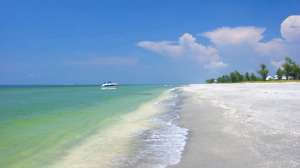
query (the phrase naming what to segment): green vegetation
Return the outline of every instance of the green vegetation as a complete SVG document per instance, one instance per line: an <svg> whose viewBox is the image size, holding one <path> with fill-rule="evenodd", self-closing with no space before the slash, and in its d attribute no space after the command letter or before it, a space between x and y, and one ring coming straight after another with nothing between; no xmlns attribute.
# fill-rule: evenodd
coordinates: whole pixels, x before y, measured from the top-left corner
<svg viewBox="0 0 300 168"><path fill-rule="evenodd" d="M287 78L287 80L290 75L291 69L292 71L292 66L293 62L292 61L289 57L285 57L285 62L286 63L282 64L282 66L284 69L284 74Z"/></svg>
<svg viewBox="0 0 300 168"><path fill-rule="evenodd" d="M270 71L266 69L266 65L264 63L260 65L261 69L256 72L259 74L260 74L264 82L265 80L266 82L266 78L269 72Z"/></svg>
<svg viewBox="0 0 300 168"><path fill-rule="evenodd" d="M251 73L250 80L251 81L256 81L257 79L257 78L254 73Z"/></svg>
<svg viewBox="0 0 300 168"><path fill-rule="evenodd" d="M291 73L291 74L293 77L293 78L298 80L300 75L300 63L298 66L294 61L293 63Z"/></svg>
<svg viewBox="0 0 300 168"><path fill-rule="evenodd" d="M276 72L276 75L278 75L278 80L281 80L284 73L284 72L285 71L280 68L278 68Z"/></svg>
<svg viewBox="0 0 300 168"><path fill-rule="evenodd" d="M248 72L246 72L245 75L245 81L250 81L250 77Z"/></svg>
<svg viewBox="0 0 300 168"><path fill-rule="evenodd" d="M248 71L245 75L245 76L241 74L237 71L233 71L235 72L231 72L229 76L228 75L224 75L221 77L217 78L217 83L234 83L246 81L250 81L252 80L256 81L257 79L257 77L252 73L250 77ZM213 83L213 81L211 82L210 80L206 80L206 83Z"/></svg>
<svg viewBox="0 0 300 168"><path fill-rule="evenodd" d="M300 63L299 65L289 57L285 57L285 62L286 63L282 64L282 67L284 68L284 72L283 73L286 77L290 77L290 76L294 79L298 80L300 75ZM285 79L287 80L290 78Z"/></svg>
<svg viewBox="0 0 300 168"><path fill-rule="evenodd" d="M207 82L205 83L213 83L215 79L209 79L205 81Z"/></svg>
<svg viewBox="0 0 300 168"><path fill-rule="evenodd" d="M281 83L283 82L299 82L300 72L300 64L298 64L289 57L285 57L285 62L286 63L282 64L282 68L278 68L276 72L277 77L279 78L275 80L271 79L267 81L266 81L269 71L264 63L260 65L261 70L257 70L257 72L260 76L262 78L257 77L252 71L250 77L248 72L247 72L243 75L237 71L232 72L228 75L224 75L220 77L217 78L217 83L233 83L250 82L254 83L259 82L269 82L267 83L277 82ZM210 79L206 80L206 83L214 83L215 78ZM282 81L281 78L282 80L283 74L286 78L286 81ZM292 79L294 80L289 80Z"/></svg>

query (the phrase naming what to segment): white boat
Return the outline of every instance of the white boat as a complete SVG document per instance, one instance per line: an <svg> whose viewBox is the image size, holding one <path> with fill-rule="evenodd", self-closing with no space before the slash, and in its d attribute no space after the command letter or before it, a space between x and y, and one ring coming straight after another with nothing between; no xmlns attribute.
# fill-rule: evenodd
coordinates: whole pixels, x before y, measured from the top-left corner
<svg viewBox="0 0 300 168"><path fill-rule="evenodd" d="M102 87L106 87L117 86L120 84L116 83L111 83L110 81L108 82L104 82L104 85L103 83Z"/></svg>

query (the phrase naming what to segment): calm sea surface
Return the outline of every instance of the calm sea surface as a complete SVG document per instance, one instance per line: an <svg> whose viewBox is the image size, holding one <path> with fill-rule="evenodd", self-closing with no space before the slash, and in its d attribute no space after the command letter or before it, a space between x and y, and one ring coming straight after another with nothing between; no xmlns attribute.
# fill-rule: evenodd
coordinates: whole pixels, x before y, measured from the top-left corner
<svg viewBox="0 0 300 168"><path fill-rule="evenodd" d="M10 167L14 168L23 167L165 167L179 162L186 138L187 130L170 124L172 120L180 117L178 115L180 96L174 88L178 86L164 85L125 85L110 89L104 89L99 86L0 86L0 167Z"/></svg>

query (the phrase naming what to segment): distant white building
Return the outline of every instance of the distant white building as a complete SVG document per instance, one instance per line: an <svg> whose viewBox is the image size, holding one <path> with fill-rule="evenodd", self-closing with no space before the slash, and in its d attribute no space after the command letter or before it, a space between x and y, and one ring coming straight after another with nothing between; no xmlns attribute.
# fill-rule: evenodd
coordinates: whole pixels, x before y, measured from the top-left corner
<svg viewBox="0 0 300 168"><path fill-rule="evenodd" d="M268 76L266 79L268 82L268 80L272 80L274 78L272 76Z"/></svg>
<svg viewBox="0 0 300 168"><path fill-rule="evenodd" d="M278 80L278 75L276 75L272 78L275 80Z"/></svg>
<svg viewBox="0 0 300 168"><path fill-rule="evenodd" d="M287 79L286 76L282 76L282 80L286 80ZM289 80L293 80L293 77L291 76L288 77Z"/></svg>

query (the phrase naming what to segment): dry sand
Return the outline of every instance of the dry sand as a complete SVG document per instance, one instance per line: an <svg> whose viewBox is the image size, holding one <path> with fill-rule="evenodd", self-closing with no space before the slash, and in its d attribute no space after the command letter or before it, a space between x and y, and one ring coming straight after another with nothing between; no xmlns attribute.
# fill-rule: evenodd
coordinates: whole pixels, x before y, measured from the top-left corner
<svg viewBox="0 0 300 168"><path fill-rule="evenodd" d="M190 85L182 89L184 99L180 113L181 119L175 122L176 125L189 129L188 139L180 163L170 167L175 168L180 167L184 168L193 167L274 167L300 167L300 83L284 83L282 84L225 84L209 85L205 84L201 85Z"/></svg>

